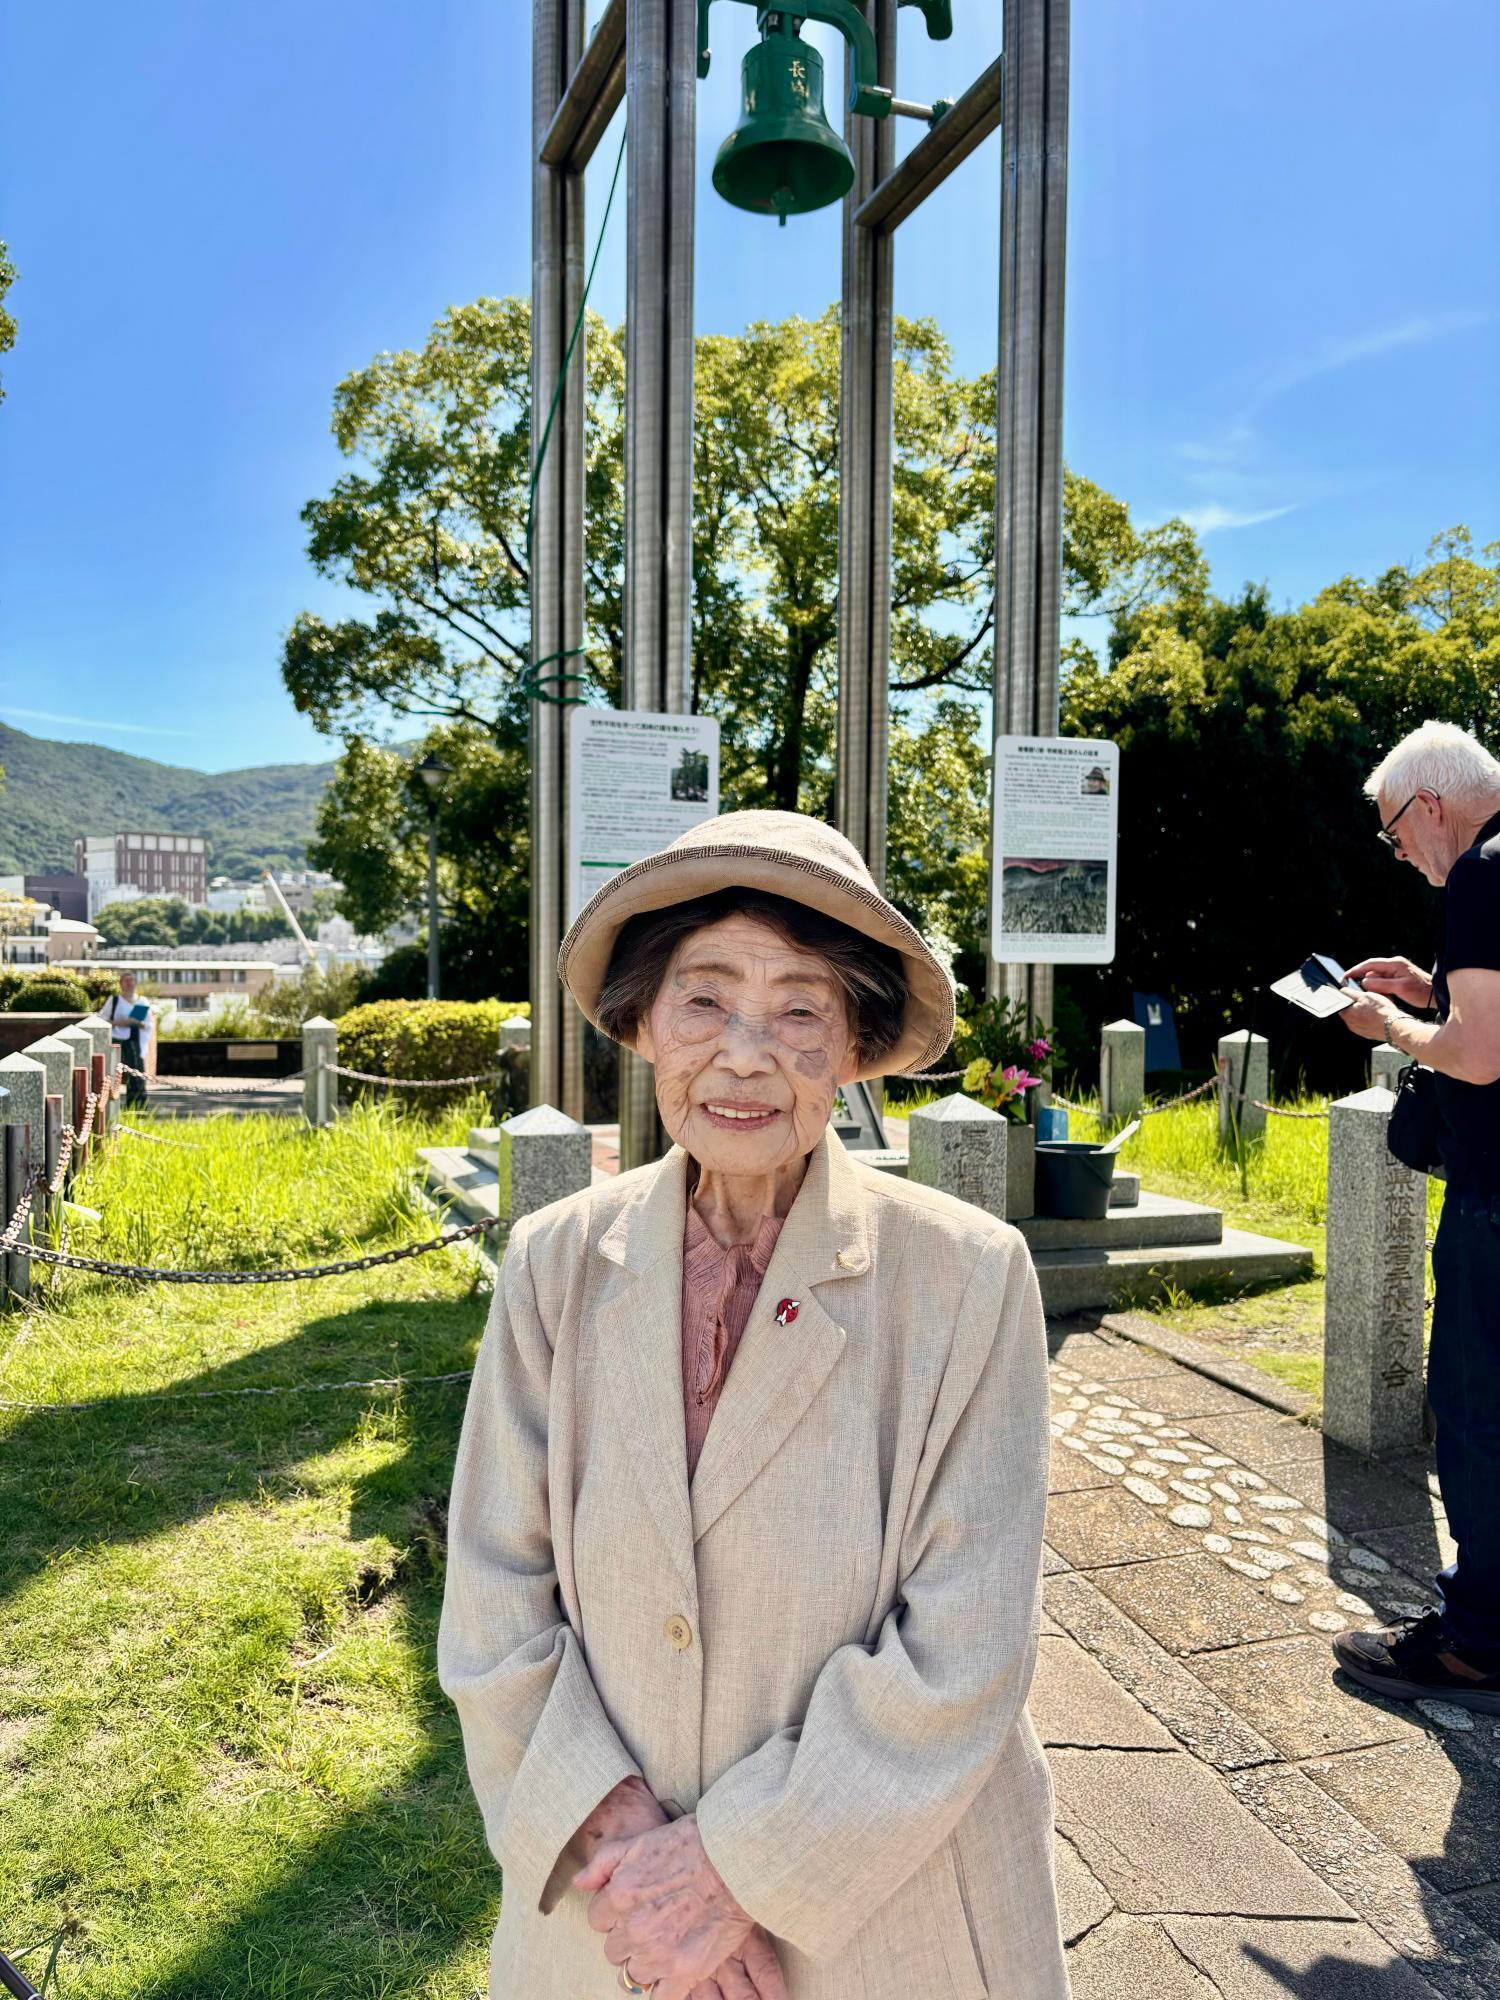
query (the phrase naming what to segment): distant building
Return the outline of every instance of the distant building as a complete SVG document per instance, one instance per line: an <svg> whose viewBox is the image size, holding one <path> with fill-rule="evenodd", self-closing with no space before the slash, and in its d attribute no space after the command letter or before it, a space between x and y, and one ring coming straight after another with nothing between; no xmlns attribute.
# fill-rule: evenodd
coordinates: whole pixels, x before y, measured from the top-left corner
<svg viewBox="0 0 1500 2000"><path fill-rule="evenodd" d="M246 911L265 913L269 907L267 890L261 881L235 882L226 877L216 877L207 887L205 898L208 908L219 913Z"/></svg>
<svg viewBox="0 0 1500 2000"><path fill-rule="evenodd" d="M250 1001L276 980L276 965L271 961L216 958L159 958L141 951L112 950L89 961L93 969L135 970L147 997L171 1000L179 1012L205 1012L233 997Z"/></svg>
<svg viewBox="0 0 1500 2000"><path fill-rule="evenodd" d="M92 963L100 933L90 924L62 916L57 909L38 899L28 898L10 889L9 884L21 882L22 877L0 878L0 898L6 899L5 910L14 913L15 921L0 922L0 962L11 968L37 971L71 963L77 965Z"/></svg>
<svg viewBox="0 0 1500 2000"><path fill-rule="evenodd" d="M206 899L206 838L165 833L127 832L107 836L88 836L74 840L75 872L87 877L88 917L93 918L108 902L146 897L179 898L188 904L202 906Z"/></svg>
<svg viewBox="0 0 1500 2000"><path fill-rule="evenodd" d="M68 920L86 922L89 915L87 878L82 874L59 870L35 874L26 874L23 879L24 895L51 906L59 916Z"/></svg>

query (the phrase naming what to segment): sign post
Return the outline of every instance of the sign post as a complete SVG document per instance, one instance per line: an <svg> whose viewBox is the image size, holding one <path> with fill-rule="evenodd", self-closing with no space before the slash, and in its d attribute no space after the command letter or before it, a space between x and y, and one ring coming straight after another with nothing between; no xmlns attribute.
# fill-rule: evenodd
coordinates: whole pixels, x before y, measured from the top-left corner
<svg viewBox="0 0 1500 2000"><path fill-rule="evenodd" d="M995 742L991 902L991 954L1001 964L1108 964L1115 955L1119 746L1073 738L1000 735Z"/></svg>
<svg viewBox="0 0 1500 2000"><path fill-rule="evenodd" d="M719 812L720 749L718 720L704 715L576 707L570 717L569 762L568 921L571 925L591 897L613 876Z"/></svg>

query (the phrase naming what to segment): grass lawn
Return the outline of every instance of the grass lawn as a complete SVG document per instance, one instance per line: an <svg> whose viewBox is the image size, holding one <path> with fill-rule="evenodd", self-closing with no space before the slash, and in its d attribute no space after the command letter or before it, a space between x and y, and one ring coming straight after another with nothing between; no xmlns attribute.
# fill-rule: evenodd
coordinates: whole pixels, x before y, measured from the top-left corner
<svg viewBox="0 0 1500 2000"><path fill-rule="evenodd" d="M468 1788L456 1721L434 1678L445 1502L467 1385L459 1381L251 1396L220 1391L445 1374L469 1368L486 1307L475 1259L454 1249L352 1277L273 1287L167 1287L53 1273L28 1310L0 1317L0 1402L90 1404L57 1412L0 1406L0 1581L6 1632L0 1669L0 1943L39 1983L54 1939L61 1939L52 1991L73 2000L387 2000L466 2000L481 1990L500 1886ZM122 1139L74 1191L102 1220L73 1223L80 1253L205 1268L257 1268L338 1259L431 1232L408 1184L416 1145L454 1141L485 1109L474 1103L428 1122L362 1107L327 1134L276 1118L154 1125L175 1147Z"/></svg>

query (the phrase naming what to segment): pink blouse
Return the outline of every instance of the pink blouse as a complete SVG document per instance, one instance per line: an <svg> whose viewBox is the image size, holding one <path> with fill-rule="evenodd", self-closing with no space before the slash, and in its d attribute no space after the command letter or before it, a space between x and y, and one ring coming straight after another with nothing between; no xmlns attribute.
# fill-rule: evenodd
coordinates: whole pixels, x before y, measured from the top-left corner
<svg viewBox="0 0 1500 2000"><path fill-rule="evenodd" d="M691 1483L721 1392L782 1227L782 1217L763 1217L753 1242L723 1248L713 1236L689 1198L685 1227L681 1311L682 1369L688 1475Z"/></svg>

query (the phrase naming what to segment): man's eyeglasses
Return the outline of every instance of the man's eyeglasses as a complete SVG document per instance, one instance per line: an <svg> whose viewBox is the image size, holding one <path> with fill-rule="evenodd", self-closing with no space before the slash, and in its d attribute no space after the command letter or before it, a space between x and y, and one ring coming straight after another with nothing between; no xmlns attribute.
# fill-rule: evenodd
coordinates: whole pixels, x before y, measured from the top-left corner
<svg viewBox="0 0 1500 2000"><path fill-rule="evenodd" d="M1378 833L1377 838L1398 853L1402 852L1399 836L1395 836L1392 830L1413 802L1425 792L1435 800L1440 800L1442 795L1432 792L1423 786L1411 795L1390 821L1384 823Z"/></svg>

